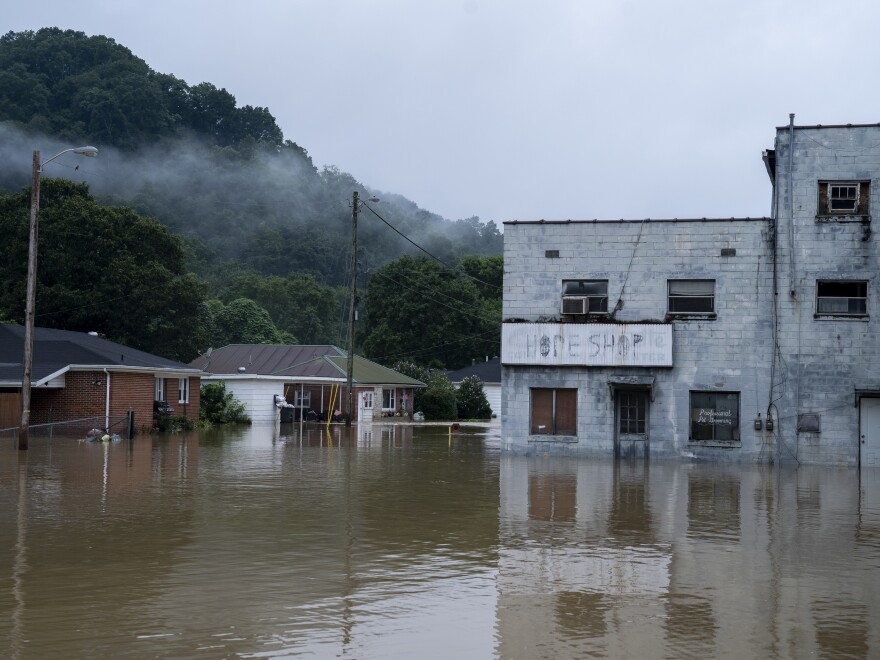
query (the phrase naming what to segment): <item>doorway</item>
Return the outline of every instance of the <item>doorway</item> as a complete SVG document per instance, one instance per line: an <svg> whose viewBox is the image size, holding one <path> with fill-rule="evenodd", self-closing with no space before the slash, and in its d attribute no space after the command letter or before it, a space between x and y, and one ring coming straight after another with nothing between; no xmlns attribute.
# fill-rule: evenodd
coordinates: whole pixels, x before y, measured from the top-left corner
<svg viewBox="0 0 880 660"><path fill-rule="evenodd" d="M649 392L643 389L617 389L616 394L616 428L615 455L619 458L647 458L649 453L648 433L649 425L649 405L650 401Z"/></svg>
<svg viewBox="0 0 880 660"><path fill-rule="evenodd" d="M880 398L861 397L860 402L859 435L859 463L861 467L875 467L880 466Z"/></svg>

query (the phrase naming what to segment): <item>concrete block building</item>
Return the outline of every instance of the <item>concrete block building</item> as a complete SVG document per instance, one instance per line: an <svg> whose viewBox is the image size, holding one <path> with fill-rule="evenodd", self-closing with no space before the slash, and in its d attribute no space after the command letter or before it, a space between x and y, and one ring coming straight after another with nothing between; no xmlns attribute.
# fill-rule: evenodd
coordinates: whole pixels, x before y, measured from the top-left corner
<svg viewBox="0 0 880 660"><path fill-rule="evenodd" d="M872 209L880 206L880 125L797 126L778 127L774 144L762 154L772 187L771 213L766 217L558 221L512 221L505 223L505 262L502 343L503 431L505 449L524 452L547 451L608 456L680 456L723 461L792 462L846 465L880 465L880 339L871 312L878 293L878 249L871 230Z"/></svg>

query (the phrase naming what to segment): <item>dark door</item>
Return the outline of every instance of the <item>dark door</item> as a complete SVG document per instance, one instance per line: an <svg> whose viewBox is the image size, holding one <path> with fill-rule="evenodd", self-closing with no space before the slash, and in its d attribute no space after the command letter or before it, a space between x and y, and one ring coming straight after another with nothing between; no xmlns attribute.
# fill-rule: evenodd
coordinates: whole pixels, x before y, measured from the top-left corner
<svg viewBox="0 0 880 660"><path fill-rule="evenodd" d="M616 403L617 429L616 454L621 457L648 457L648 436L649 402L648 392L644 390L629 390L623 389L617 391Z"/></svg>

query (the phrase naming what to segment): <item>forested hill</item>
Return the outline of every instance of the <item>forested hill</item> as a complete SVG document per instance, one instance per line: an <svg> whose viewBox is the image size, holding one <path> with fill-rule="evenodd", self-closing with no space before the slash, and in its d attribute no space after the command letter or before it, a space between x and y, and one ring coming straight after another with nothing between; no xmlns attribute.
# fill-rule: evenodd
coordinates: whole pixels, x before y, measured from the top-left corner
<svg viewBox="0 0 880 660"><path fill-rule="evenodd" d="M169 74L156 72L128 49L107 37L48 27L34 32L7 33L0 40L0 192L18 191L30 183L30 150L40 148L45 158L69 146L89 143L100 148L99 158L81 162L55 161L43 174L87 182L98 201L129 205L140 214L154 217L185 240L188 267L218 290L229 272L254 272L260 275L312 274L323 285L336 286L347 278L345 255L349 246L352 190L370 190L334 166L318 171L304 148L285 137L268 108L237 105L234 95L207 82L192 85ZM399 196L371 191L384 199L375 207L384 219L441 260L454 264L465 254L500 255L502 238L495 225L475 218L447 220ZM416 248L367 211L361 222L362 266L366 272L406 254L417 253Z"/></svg>

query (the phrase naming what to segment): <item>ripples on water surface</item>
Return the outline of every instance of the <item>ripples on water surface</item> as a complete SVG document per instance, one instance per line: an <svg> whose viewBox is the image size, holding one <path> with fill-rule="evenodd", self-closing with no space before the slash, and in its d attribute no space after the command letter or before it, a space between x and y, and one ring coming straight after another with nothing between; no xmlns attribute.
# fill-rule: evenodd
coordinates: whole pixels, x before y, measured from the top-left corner
<svg viewBox="0 0 880 660"><path fill-rule="evenodd" d="M312 430L301 441L295 429L275 440L269 428L135 439L112 444L33 439L29 452L16 452L7 440L0 447L0 656L16 658L154 657L549 658L582 657L880 657L880 473L823 468L777 469L664 462L638 463L499 455L497 429L464 429L450 439L444 427L373 426L352 432Z"/></svg>

